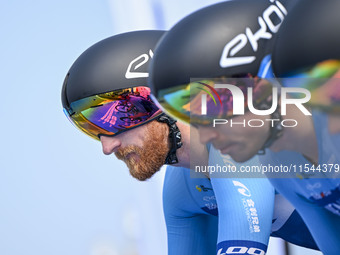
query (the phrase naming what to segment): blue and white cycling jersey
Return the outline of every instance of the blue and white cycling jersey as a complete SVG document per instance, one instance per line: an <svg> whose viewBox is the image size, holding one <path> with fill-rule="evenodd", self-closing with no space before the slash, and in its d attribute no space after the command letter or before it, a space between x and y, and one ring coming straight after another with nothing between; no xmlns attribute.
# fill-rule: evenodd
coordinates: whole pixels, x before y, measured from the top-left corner
<svg viewBox="0 0 340 255"><path fill-rule="evenodd" d="M209 180L202 174L201 178L191 178L189 169L168 166L164 183L163 198L164 212L167 226L169 255L193 254L198 255L216 254L220 255L235 252L239 254L265 254L270 234L301 246L317 249L312 237L301 218L288 201L278 194L274 195L274 190L267 179L259 179L213 178ZM224 164L220 152L211 147L209 153L210 162ZM274 196L275 198L275 210L274 207Z"/></svg>
<svg viewBox="0 0 340 255"><path fill-rule="evenodd" d="M330 134L328 128L328 117L326 114L313 110L312 115L318 146L318 161L316 167L300 153L293 151L286 151L274 152L267 148L265 155L259 157L262 164L273 165L296 166L297 172L293 171L284 174L289 174L291 178L273 178L269 180L277 190L290 201L300 214L306 223L321 251L327 254L339 254L340 248L340 172L336 170L340 163L340 157L339 152L340 144L338 144L340 138L340 134Z"/></svg>

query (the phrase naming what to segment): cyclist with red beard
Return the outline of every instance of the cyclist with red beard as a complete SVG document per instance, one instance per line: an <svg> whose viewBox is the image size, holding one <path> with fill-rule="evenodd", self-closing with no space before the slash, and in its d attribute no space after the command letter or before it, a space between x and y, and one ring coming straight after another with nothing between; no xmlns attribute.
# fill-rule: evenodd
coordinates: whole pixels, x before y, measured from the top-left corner
<svg viewBox="0 0 340 255"><path fill-rule="evenodd" d="M296 244L312 248L317 248L302 220L291 205L281 197L276 196L274 218L272 218L274 207L274 190L266 179L259 180L235 181L233 186L227 185L227 180L220 179L215 186L204 174L197 178L190 178L190 163L207 166L210 154L207 147L198 143L190 146L190 141L198 141L197 132L182 123L178 123L166 115L152 102L152 113L141 117L138 121L130 117L134 115L127 108L128 95L149 98L150 90L147 86L148 69L147 64L153 56L152 50L164 31L139 31L114 36L97 43L84 52L75 62L66 76L62 90L62 102L65 114L74 125L87 135L101 142L104 154L114 154L126 163L132 176L140 180L146 180L158 171L162 165L168 164L164 185L164 212L166 220L170 255L193 254L222 254L225 248L234 251L246 250L258 254L265 254L269 237L272 228L272 235L281 237ZM245 212L244 204L240 203L240 197L245 196L248 210ZM252 218L246 218L247 211ZM139 112L144 111L140 107Z"/></svg>

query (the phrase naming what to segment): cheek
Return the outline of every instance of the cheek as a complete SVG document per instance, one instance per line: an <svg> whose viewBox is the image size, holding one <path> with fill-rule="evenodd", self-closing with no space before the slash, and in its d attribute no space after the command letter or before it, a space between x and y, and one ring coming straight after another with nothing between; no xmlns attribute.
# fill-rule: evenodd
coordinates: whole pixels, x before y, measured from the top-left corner
<svg viewBox="0 0 340 255"><path fill-rule="evenodd" d="M204 137L208 135L211 131L210 128L202 127L198 127L198 130L197 128L199 136L203 136Z"/></svg>
<svg viewBox="0 0 340 255"><path fill-rule="evenodd" d="M148 141L147 140L146 135L141 135L143 136L139 136L135 139L130 142L137 146L141 148L142 148L146 145Z"/></svg>
<svg viewBox="0 0 340 255"><path fill-rule="evenodd" d="M235 142L239 144L239 148L243 150L248 150L250 146L251 148L255 142L256 143L257 143L258 135L258 133L250 128L245 127L241 126L243 127L237 127L231 128L230 127L228 131L224 133L224 135L228 141L233 142Z"/></svg>
<svg viewBox="0 0 340 255"><path fill-rule="evenodd" d="M141 126L131 130L132 131L127 131L127 135L125 140L128 145L132 145L140 147L142 147L145 145L148 132L150 132L144 127L148 125L145 125Z"/></svg>
<svg viewBox="0 0 340 255"><path fill-rule="evenodd" d="M135 135L129 134L129 131L126 131L127 135L123 138L119 139L121 140L121 147L124 148L131 147L129 146L140 147L138 148L142 147L143 143L143 142L140 138L140 137Z"/></svg>
<svg viewBox="0 0 340 255"><path fill-rule="evenodd" d="M233 128L229 126L227 125L229 124L224 124L226 125L220 125L215 128L214 129L214 130L219 137L228 136L234 133L237 130L233 130Z"/></svg>
<svg viewBox="0 0 340 255"><path fill-rule="evenodd" d="M249 150L253 150L257 151L261 149L266 140L265 135L264 137L263 129L255 129L254 131L249 134L246 141L247 141Z"/></svg>
<svg viewBox="0 0 340 255"><path fill-rule="evenodd" d="M219 133L221 138L226 137L224 138L230 141L239 142L243 141L243 142L248 139L247 137L251 134L248 129L242 126L237 126L229 127L231 126L227 126L222 129L221 129Z"/></svg>

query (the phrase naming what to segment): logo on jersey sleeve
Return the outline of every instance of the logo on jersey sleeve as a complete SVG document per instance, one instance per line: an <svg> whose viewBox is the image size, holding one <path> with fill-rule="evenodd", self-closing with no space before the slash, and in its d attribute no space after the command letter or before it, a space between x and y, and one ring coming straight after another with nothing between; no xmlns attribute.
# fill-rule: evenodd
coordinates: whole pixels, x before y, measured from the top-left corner
<svg viewBox="0 0 340 255"><path fill-rule="evenodd" d="M238 181L233 181L234 186L239 187L241 187L238 190L239 193L245 196L250 197L251 195L250 191L245 185Z"/></svg>
<svg viewBox="0 0 340 255"><path fill-rule="evenodd" d="M261 243L252 241L244 240L232 240L230 241L226 241L220 242L217 246L217 255L218 255L238 254L243 255L241 254L254 255L265 255L267 248L267 246Z"/></svg>
<svg viewBox="0 0 340 255"><path fill-rule="evenodd" d="M207 185L199 184L197 184L194 186L196 190L193 194L193 196L198 200L196 200L202 210L209 214L216 216L218 215L218 209L215 195L213 190L211 186Z"/></svg>
<svg viewBox="0 0 340 255"><path fill-rule="evenodd" d="M241 198L242 204L244 208L245 215L247 218L248 223L250 232L253 233L253 232L257 233L261 231L260 226L260 221L258 213L255 202L251 197L251 193L249 189L242 183L238 181L233 180L232 183L233 181L234 186L238 188L237 190L242 196Z"/></svg>
<svg viewBox="0 0 340 255"><path fill-rule="evenodd" d="M202 192L208 192L209 190L212 191L212 188L206 187L203 185L196 185L196 189L200 192L204 191Z"/></svg>

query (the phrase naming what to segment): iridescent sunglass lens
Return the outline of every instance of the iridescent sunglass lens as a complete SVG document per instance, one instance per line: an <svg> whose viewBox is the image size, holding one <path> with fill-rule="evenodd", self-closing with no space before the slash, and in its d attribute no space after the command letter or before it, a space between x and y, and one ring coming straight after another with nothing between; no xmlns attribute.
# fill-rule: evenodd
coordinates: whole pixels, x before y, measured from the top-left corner
<svg viewBox="0 0 340 255"><path fill-rule="evenodd" d="M230 118L234 116L233 112L234 100L241 94L242 98L238 98L238 101L242 99L242 104L247 107L247 97L248 89L252 88L252 99L255 105L259 105L262 102L269 99L272 93L273 88L273 84L271 81L255 77L245 76L246 77L226 78L221 78L212 80L206 79L195 81L185 85L176 86L169 89L164 89L160 91L158 101L166 112L174 117L186 123L190 124L207 125L217 118ZM238 94L234 91L238 89Z"/></svg>
<svg viewBox="0 0 340 255"><path fill-rule="evenodd" d="M81 99L71 103L70 110L65 110L64 112L76 127L86 134L99 141L99 135L107 135L111 136L116 135L128 129L136 127L149 121L161 114L160 109L150 100L150 89L147 87L134 87L132 88L117 90Z"/></svg>
<svg viewBox="0 0 340 255"><path fill-rule="evenodd" d="M340 114L340 60L326 60L315 65L311 67L306 68L284 75L288 78L284 78L280 79L280 83L285 87L302 88L308 90L311 94L311 99L305 104L314 108L321 109L319 110ZM297 98L304 96L305 95L293 94L292 97Z"/></svg>

